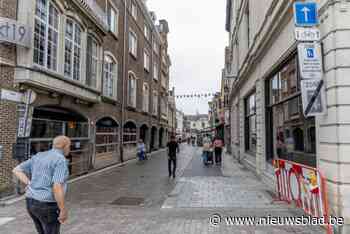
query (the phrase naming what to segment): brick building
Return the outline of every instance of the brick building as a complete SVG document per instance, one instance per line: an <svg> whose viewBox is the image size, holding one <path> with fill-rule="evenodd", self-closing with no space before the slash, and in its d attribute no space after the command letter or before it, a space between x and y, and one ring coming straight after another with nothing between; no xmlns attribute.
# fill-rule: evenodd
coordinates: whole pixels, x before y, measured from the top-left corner
<svg viewBox="0 0 350 234"><path fill-rule="evenodd" d="M0 160L0 192L11 191L11 170L19 161L13 159L13 147L18 148L20 142L28 146L27 155L50 148L52 139L57 135L64 134L72 138L72 152L69 158L70 164L69 168L72 176L78 176L89 171L125 161L136 157L136 144L139 139L144 139L148 150L156 150L164 146L169 129L167 115L162 115L162 102L167 106L168 96L170 58L167 51L168 46L167 37L169 30L167 20L161 20L157 24L155 14L148 11L145 1L135 0L3 0L0 5L0 17L13 20L32 29L30 46L16 45L10 42L0 44L0 88L24 93L30 90L35 92L36 98L29 108L29 118L31 122L31 130L28 138L19 138L17 132L20 104L5 100L0 100L0 145L4 148Z"/></svg>

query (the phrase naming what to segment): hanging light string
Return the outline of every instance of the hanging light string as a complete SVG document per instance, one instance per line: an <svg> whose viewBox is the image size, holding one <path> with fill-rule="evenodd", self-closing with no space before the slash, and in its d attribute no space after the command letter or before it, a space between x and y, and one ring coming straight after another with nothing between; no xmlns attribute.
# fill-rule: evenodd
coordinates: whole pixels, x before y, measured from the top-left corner
<svg viewBox="0 0 350 234"><path fill-rule="evenodd" d="M176 95L175 97L176 99L191 98L204 98L213 97L217 94L213 93L205 93L197 94L198 93L194 94L180 95Z"/></svg>

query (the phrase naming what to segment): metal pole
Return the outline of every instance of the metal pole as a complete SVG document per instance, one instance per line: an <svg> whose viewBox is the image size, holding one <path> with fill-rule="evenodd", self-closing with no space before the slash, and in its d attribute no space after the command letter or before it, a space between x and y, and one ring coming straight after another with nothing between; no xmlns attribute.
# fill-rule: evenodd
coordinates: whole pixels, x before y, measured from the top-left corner
<svg viewBox="0 0 350 234"><path fill-rule="evenodd" d="M121 162L125 161L123 159L123 134L124 129L125 101L125 81L127 80L126 61L127 61L126 58L127 54L126 53L126 41L129 40L125 37L129 36L127 34L127 0L124 0L124 29L123 34L124 32L123 39L124 40L123 47L123 68L122 87L122 114L121 118L120 135L120 152Z"/></svg>

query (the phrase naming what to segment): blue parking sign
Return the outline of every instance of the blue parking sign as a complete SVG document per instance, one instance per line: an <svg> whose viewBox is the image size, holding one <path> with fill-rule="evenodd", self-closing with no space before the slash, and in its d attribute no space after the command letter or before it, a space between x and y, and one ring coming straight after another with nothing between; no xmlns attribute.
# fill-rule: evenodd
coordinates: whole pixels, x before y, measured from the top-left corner
<svg viewBox="0 0 350 234"><path fill-rule="evenodd" d="M318 24L318 15L317 11L318 11L317 7L317 3L313 2L297 2L295 3L294 4L294 13L295 25L298 26L314 26Z"/></svg>

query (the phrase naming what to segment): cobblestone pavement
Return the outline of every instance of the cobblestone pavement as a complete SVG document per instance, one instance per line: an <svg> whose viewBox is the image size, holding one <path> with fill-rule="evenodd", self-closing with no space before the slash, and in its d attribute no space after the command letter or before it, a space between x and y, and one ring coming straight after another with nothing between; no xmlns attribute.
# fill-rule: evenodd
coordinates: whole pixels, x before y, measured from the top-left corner
<svg viewBox="0 0 350 234"><path fill-rule="evenodd" d="M260 226L230 226L222 224L214 227L209 224L209 217L215 214L219 214L223 217L228 216L252 216L261 217L270 215L287 217L302 215L296 209L289 209L286 204L274 204L271 197L264 186L248 171L228 157L224 157L223 166L212 166L207 168L202 164L200 156L200 149L183 145L178 160L178 176L176 180L167 178L167 159L164 152L154 156L145 163L133 163L101 173L73 183L69 185L68 202L70 213L69 221L62 229L62 233L75 234L119 234L136 233L163 234L192 233L196 234L213 233L271 234L276 233L325 233L317 227L289 226L264 227ZM32 222L26 212L23 201L10 206L0 207L0 234L35 233ZM142 202L137 206L112 205L114 201L121 197L128 198L139 198Z"/></svg>

